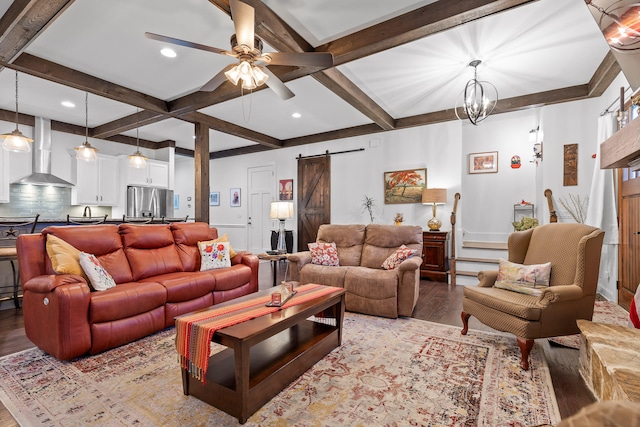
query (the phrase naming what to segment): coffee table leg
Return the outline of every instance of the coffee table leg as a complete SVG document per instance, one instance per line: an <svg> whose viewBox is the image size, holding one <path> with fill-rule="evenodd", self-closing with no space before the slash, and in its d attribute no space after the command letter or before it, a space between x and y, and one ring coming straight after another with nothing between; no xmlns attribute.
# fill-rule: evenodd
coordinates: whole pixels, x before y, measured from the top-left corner
<svg viewBox="0 0 640 427"><path fill-rule="evenodd" d="M236 391L239 395L240 409L238 419L241 424L245 424L250 415L248 412L249 388L250 360L250 347L245 343L238 343L234 346L235 362Z"/></svg>

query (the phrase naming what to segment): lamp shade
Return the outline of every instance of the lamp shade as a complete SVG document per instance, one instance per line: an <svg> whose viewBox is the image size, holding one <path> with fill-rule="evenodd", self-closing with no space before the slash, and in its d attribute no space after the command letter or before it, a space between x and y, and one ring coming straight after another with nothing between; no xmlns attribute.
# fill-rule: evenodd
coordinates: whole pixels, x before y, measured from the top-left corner
<svg viewBox="0 0 640 427"><path fill-rule="evenodd" d="M445 204L447 200L447 190L443 188L429 188L423 190L422 197L422 204Z"/></svg>
<svg viewBox="0 0 640 427"><path fill-rule="evenodd" d="M270 209L270 219L275 219L284 220L292 218L294 213L293 207L293 203L291 202L275 201L277 202L271 202Z"/></svg>

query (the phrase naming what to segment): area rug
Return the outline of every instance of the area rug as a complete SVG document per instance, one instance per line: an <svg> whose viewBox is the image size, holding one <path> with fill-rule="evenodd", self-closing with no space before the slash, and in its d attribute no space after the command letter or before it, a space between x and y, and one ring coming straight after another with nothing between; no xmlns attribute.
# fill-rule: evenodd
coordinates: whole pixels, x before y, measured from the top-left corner
<svg viewBox="0 0 640 427"><path fill-rule="evenodd" d="M514 338L506 335L470 330L468 336L462 336L459 328L413 319L387 319L349 313L345 317L342 346L336 349L281 392L248 420L247 426L523 426L560 422L560 417L543 349L537 343L531 351L531 369L523 372L519 366L520 353ZM34 349L3 357L0 361L0 398L21 426L125 425L148 426L164 425L205 426L238 426L237 419L182 393L181 376L174 344L174 329L168 329L152 336L99 355L61 362Z"/></svg>
<svg viewBox="0 0 640 427"><path fill-rule="evenodd" d="M625 326L629 324L629 313L617 304L609 301L596 301L594 307L593 322L611 324ZM576 349L579 349L580 345L580 334L571 335L549 338L549 341L554 344Z"/></svg>

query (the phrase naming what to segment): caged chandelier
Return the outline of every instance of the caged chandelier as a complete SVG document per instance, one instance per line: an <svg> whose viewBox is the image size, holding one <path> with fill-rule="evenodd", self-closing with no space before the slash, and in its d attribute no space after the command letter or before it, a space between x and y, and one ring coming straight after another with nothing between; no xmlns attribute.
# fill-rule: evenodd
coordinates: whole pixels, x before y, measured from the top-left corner
<svg viewBox="0 0 640 427"><path fill-rule="evenodd" d="M478 125L490 115L494 109L498 100L498 95L497 90L494 85L486 81L479 81L477 77L477 67L481 64L482 60L474 60L469 63L469 66L474 67L474 78L467 82L463 92L462 104L461 108L463 109L464 115L473 125ZM458 104L456 104L455 113L459 120L465 120L458 113Z"/></svg>

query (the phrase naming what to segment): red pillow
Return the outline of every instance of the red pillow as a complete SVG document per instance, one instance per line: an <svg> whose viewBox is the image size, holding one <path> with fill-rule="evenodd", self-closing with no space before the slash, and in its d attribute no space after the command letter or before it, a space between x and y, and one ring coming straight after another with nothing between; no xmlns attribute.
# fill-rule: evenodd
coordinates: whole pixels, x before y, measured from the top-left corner
<svg viewBox="0 0 640 427"><path fill-rule="evenodd" d="M387 270L393 270L397 268L403 261L409 258L414 255L417 251L402 245L391 255L383 262L382 267Z"/></svg>
<svg viewBox="0 0 640 427"><path fill-rule="evenodd" d="M312 264L328 266L339 266L339 260L335 242L329 243L309 243L308 247L311 252L312 258Z"/></svg>
<svg viewBox="0 0 640 427"><path fill-rule="evenodd" d="M630 311L630 320L634 327L640 329L640 286L639 286L634 296L631 300Z"/></svg>

